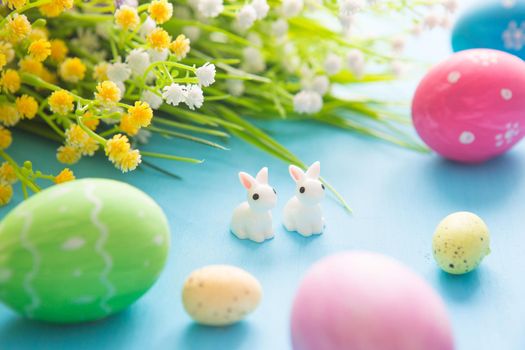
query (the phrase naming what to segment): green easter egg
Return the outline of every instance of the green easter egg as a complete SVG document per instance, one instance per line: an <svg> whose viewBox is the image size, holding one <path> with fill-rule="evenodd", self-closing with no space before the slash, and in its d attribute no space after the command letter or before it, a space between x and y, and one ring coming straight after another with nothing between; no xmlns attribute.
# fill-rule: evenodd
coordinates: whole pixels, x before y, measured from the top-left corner
<svg viewBox="0 0 525 350"><path fill-rule="evenodd" d="M162 210L155 201L143 192L125 183L104 179L83 179L54 186L35 195L20 204L7 215L0 224L0 300L21 314L31 319L62 323L82 322L100 319L124 309L138 299L154 284L166 262L170 244L170 236L167 220Z"/></svg>
<svg viewBox="0 0 525 350"><path fill-rule="evenodd" d="M462 274L467 273L477 268L485 256L490 253L490 237L488 228L482 219L473 213L465 212L458 212L450 215L443 219L437 227L433 237L433 251L434 257L439 266L445 271L452 274Z"/></svg>

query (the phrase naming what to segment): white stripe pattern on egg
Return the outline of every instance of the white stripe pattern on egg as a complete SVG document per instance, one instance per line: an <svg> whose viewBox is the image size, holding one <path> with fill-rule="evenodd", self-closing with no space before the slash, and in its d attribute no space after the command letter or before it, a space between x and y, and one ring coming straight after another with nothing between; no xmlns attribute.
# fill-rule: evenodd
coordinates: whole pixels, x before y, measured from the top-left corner
<svg viewBox="0 0 525 350"><path fill-rule="evenodd" d="M88 184L85 189L86 198L94 205L94 207L90 215L91 222L97 227L100 233L99 239L95 242L95 250L102 258L105 265L100 276L100 281L107 291L106 293L100 302L100 308L109 314L112 310L108 304L109 299L115 295L116 291L115 287L109 280L108 276L112 269L113 265L112 257L108 252L104 250L104 246L107 241L109 234L108 226L101 222L98 216L102 209L103 205L101 201L94 193L96 186L93 184Z"/></svg>
<svg viewBox="0 0 525 350"><path fill-rule="evenodd" d="M30 299L30 303L24 307L27 316L32 318L34 311L39 308L41 301L39 296L32 283L32 282L40 270L41 257L37 249L30 240L28 236L33 220L33 215L29 212L21 212L20 214L24 219L23 226L20 235L21 246L29 252L32 258L33 262L31 269L23 278L23 287Z"/></svg>

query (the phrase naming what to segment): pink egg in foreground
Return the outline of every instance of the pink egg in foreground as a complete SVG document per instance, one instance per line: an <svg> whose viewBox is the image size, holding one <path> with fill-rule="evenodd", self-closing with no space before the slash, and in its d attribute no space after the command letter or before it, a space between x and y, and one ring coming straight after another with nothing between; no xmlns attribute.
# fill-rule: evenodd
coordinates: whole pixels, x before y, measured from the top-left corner
<svg viewBox="0 0 525 350"><path fill-rule="evenodd" d="M360 252L345 252L328 257L318 262L308 271L299 288L293 306L291 322L292 343L294 350L322 350L327 349L372 350L454 350L452 333L445 307L441 299L429 285L405 266L393 259L379 254Z"/></svg>
<svg viewBox="0 0 525 350"><path fill-rule="evenodd" d="M486 49L475 49L458 52L432 69L419 84L413 100L412 111L413 122L418 133L427 145L445 158L468 163L482 162L499 155L508 150L524 136L525 120L525 62L517 57L501 51Z"/></svg>

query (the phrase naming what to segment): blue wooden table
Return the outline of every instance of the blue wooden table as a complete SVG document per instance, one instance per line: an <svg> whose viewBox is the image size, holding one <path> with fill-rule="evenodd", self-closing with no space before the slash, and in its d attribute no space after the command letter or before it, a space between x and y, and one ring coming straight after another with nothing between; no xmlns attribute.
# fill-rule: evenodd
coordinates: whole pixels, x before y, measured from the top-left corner
<svg viewBox="0 0 525 350"><path fill-rule="evenodd" d="M127 181L148 193L163 207L170 222L173 238L169 261L157 284L141 299L127 311L103 321L83 325L55 326L25 320L0 305L0 349L112 349L248 349L252 350L289 349L289 314L294 294L301 277L312 263L326 255L343 250L369 250L393 256L411 267L438 291L444 299L450 314L458 350L525 350L525 239L523 231L525 206L525 147L523 143L508 154L482 165L465 166L445 161L434 155L422 155L338 130L309 123L274 122L261 125L307 162L322 161L322 173L349 201L355 212L351 217L331 197L323 203L328 227L323 236L307 239L287 232L279 225L282 206L295 190L285 164L236 140L229 141L230 152L214 150L178 141L155 139L146 148L207 159L203 165L190 165L160 161L156 163L180 175L183 179L178 181L147 168L127 175L120 174L101 156L85 159L73 168L80 177L106 177ZM261 305L246 321L228 328L211 328L195 325L184 312L180 300L183 281L191 271L203 265L222 263L240 266L254 274L264 286L264 296ZM479 269L465 276L451 276L441 272L431 257L431 239L435 225L447 214L460 210L472 211L483 217L491 229L493 250ZM237 171L244 170L254 173L263 166L270 167L270 179L280 195L278 209L274 212L277 230L275 239L262 245L237 240L227 230L232 209L245 198L244 190L238 182ZM60 168L55 159L56 144L17 133L10 151L17 160L32 159L36 168L56 173ZM448 53L447 38L439 33L424 40L433 40L434 48L423 53L434 61ZM17 190L13 203L0 211L2 218L22 197ZM403 87L408 100L413 90L413 84ZM394 86L384 86L384 91L393 91ZM417 42L410 50L418 50Z"/></svg>

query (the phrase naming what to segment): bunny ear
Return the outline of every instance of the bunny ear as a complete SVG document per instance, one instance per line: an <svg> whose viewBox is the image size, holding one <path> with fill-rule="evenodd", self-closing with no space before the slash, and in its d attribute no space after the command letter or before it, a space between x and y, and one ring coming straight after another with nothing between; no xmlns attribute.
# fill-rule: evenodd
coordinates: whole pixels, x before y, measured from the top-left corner
<svg viewBox="0 0 525 350"><path fill-rule="evenodd" d="M256 176L257 183L258 182L264 184L268 184L268 169L269 168L265 167L261 169Z"/></svg>
<svg viewBox="0 0 525 350"><path fill-rule="evenodd" d="M256 181L252 176L247 173L243 172L239 172L239 178L242 185L248 190L256 183Z"/></svg>
<svg viewBox="0 0 525 350"><path fill-rule="evenodd" d="M302 169L294 165L290 165L289 168L289 172L292 178L295 182L298 182L302 180L305 176L305 174Z"/></svg>
<svg viewBox="0 0 525 350"><path fill-rule="evenodd" d="M306 176L313 179L318 179L320 175L320 163L321 162L317 161L311 165L306 172Z"/></svg>

